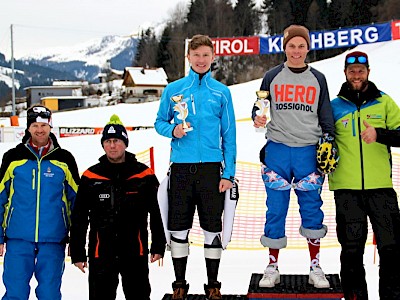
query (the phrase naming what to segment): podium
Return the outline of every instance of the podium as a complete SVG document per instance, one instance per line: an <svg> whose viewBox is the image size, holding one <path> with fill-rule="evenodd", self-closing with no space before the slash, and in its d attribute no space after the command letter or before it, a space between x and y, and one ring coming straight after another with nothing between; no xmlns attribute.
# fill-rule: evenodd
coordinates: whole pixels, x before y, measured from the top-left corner
<svg viewBox="0 0 400 300"><path fill-rule="evenodd" d="M340 300L344 297L341 286L340 279L338 274L325 274L326 277L330 284L330 288L316 288L308 283L308 279L309 275L297 275L299 274L280 275L280 283L275 285L273 288L262 288L258 286L258 284L264 274L259 274L253 273L251 277L247 295L222 295L222 300L262 300L260 299L271 300L281 299L292 300L304 299L311 300ZM204 300L206 299L204 295L196 294L189 294L186 300ZM162 300L171 300L173 294L165 294Z"/></svg>
<svg viewBox="0 0 400 300"><path fill-rule="evenodd" d="M246 300L248 299L246 295L222 295L222 299L225 300ZM187 300L206 300L205 295L188 294ZM171 294L167 294L161 299L164 300L170 300L172 296Z"/></svg>
<svg viewBox="0 0 400 300"><path fill-rule="evenodd" d="M326 277L330 284L330 288L316 288L308 283L308 275L280 275L280 283L275 285L273 288L262 288L258 286L258 284L264 274L257 274L253 273L251 277L247 298L248 300L271 299L305 299L309 300L326 299L335 299L339 300L344 297L341 286L340 279L338 274L325 274Z"/></svg>

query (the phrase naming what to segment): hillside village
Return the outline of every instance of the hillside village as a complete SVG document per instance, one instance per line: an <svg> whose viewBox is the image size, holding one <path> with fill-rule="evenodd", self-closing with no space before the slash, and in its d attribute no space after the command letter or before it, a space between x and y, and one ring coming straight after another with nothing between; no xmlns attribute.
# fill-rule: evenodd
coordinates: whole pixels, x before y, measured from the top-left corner
<svg viewBox="0 0 400 300"><path fill-rule="evenodd" d="M168 83L168 78L163 68L126 67L123 71L112 69L108 63L108 68L103 69L98 75L98 83L90 83L87 81L54 81L52 85L46 86L31 86L24 88L27 96L16 99L15 115L18 115L32 105L40 103L45 105L54 111L68 110L80 108L114 105L118 103L140 103L159 100L164 89ZM2 116L8 116L12 115L12 104L10 101L3 109Z"/></svg>

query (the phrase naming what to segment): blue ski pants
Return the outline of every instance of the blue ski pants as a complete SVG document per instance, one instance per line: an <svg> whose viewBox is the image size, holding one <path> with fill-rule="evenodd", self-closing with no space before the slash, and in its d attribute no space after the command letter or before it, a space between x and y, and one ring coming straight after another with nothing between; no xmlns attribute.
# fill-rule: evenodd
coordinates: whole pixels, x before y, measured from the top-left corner
<svg viewBox="0 0 400 300"><path fill-rule="evenodd" d="M318 172L316 162L316 145L301 147L292 147L279 143L268 141L265 150L265 165L290 183L296 183L314 172ZM267 209L266 212L266 220L264 230L264 235L269 238L274 239L279 239L285 237L285 229L286 219L290 201L290 195L291 189L282 190L272 189L266 186L267 197L266 202ZM301 226L309 230L319 230L324 227L322 223L324 216L321 207L323 203L320 195L321 191L320 189L304 191L295 188L298 201L301 218Z"/></svg>
<svg viewBox="0 0 400 300"><path fill-rule="evenodd" d="M37 299L42 300L57 300L61 299L61 283L65 265L65 243L41 242L37 243L16 239L8 239L6 242L6 250L4 260L3 280L6 290L2 300L25 300L29 299L30 291L30 281L34 273L38 284L35 290Z"/></svg>

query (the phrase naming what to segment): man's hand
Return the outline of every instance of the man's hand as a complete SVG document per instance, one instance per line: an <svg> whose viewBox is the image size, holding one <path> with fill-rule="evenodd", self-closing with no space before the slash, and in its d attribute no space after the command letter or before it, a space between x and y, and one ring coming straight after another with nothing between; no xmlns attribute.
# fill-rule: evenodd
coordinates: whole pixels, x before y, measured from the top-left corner
<svg viewBox="0 0 400 300"><path fill-rule="evenodd" d="M151 254L150 257L150 262L152 263L157 261L163 258L163 256L159 254Z"/></svg>
<svg viewBox="0 0 400 300"><path fill-rule="evenodd" d="M368 144L375 142L376 142L377 136L377 134L375 128L373 127L368 123L364 120L363 123L366 128L365 130L361 132L361 136L364 142Z"/></svg>
<svg viewBox="0 0 400 300"><path fill-rule="evenodd" d="M229 180L224 178L220 180L219 187L219 191L220 193L224 192L229 189L233 187L233 183Z"/></svg>
<svg viewBox="0 0 400 300"><path fill-rule="evenodd" d="M173 136L176 138L182 138L182 137L187 135L188 134L184 131L183 126L183 124L179 124L176 126L175 127L173 131ZM191 127L190 124L190 122L185 123L187 124L189 128Z"/></svg>
<svg viewBox="0 0 400 300"><path fill-rule="evenodd" d="M263 127L265 127L267 119L266 115L258 116L257 114L254 119L254 124L252 125L256 128Z"/></svg>
<svg viewBox="0 0 400 300"><path fill-rule="evenodd" d="M84 273L85 273L85 268L87 268L87 262L78 262L73 264Z"/></svg>
<svg viewBox="0 0 400 300"><path fill-rule="evenodd" d="M4 252L4 244L0 244L0 256L3 256Z"/></svg>

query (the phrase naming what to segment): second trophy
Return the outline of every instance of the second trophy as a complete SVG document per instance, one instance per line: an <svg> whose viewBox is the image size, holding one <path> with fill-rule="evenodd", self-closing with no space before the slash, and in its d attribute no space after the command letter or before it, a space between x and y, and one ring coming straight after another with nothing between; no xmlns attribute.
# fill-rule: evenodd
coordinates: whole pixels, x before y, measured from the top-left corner
<svg viewBox="0 0 400 300"><path fill-rule="evenodd" d="M186 119L188 115L188 107L186 102L182 101L183 99L183 95L177 95L172 97L171 96L171 100L176 103L174 107L174 111L176 111L180 114L178 114L178 118L182 120L182 125L185 132L188 132L193 130L193 128L188 126L186 122Z"/></svg>
<svg viewBox="0 0 400 300"><path fill-rule="evenodd" d="M256 91L257 99L256 104L255 104L258 108L257 112L255 113L259 116L261 116L265 115L266 117L266 122L264 127L262 127L256 128L256 132L260 132L265 133L267 129L266 130L266 125L271 121L270 110L270 102L267 98L270 92L262 90L258 90L260 91Z"/></svg>

